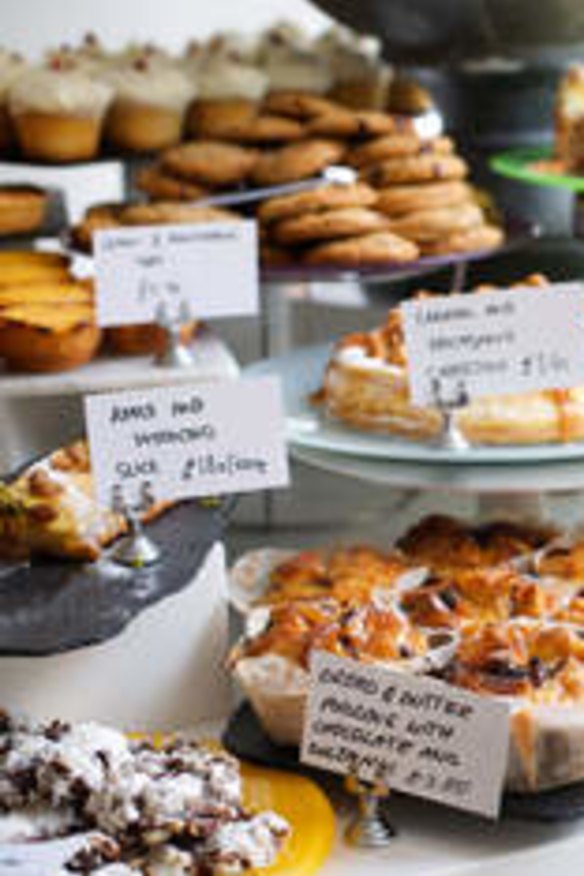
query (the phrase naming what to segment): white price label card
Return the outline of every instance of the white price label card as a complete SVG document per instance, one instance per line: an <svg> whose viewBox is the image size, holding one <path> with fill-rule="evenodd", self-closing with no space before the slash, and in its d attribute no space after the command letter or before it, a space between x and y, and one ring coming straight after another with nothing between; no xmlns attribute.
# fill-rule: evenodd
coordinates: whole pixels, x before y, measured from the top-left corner
<svg viewBox="0 0 584 876"><path fill-rule="evenodd" d="M498 815L508 755L509 739L509 712L507 704L458 689L436 680L339 657L320 651L313 653L311 660L311 682L305 721L301 757L303 762L322 769L343 774L351 773L366 781L382 781L391 788L494 818Z"/></svg>
<svg viewBox="0 0 584 876"><path fill-rule="evenodd" d="M146 494L157 500L172 500L191 497L251 491L288 485L289 478L281 388L277 378L265 377L179 387L153 388L136 391L93 395L85 398L86 425L97 500L108 508L120 494L126 504L139 506Z"/></svg>
<svg viewBox="0 0 584 876"><path fill-rule="evenodd" d="M405 302L401 306L408 359L408 377L412 401L417 405L464 406L474 397L566 388L584 384L584 285L580 283L562 283L550 287L487 291L480 293L434 297Z"/></svg>
<svg viewBox="0 0 584 876"><path fill-rule="evenodd" d="M193 319L257 314L259 306L259 268L257 224L250 220L217 223L145 226L98 231L94 235L97 321L100 327L152 322L161 318L161 312L173 319L182 314L190 314Z"/></svg>

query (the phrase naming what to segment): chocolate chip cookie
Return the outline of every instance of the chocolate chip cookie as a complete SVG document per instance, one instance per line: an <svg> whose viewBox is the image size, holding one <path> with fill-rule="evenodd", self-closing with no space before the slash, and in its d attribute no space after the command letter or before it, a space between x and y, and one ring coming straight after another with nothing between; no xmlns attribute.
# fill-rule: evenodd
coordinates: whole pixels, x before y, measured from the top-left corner
<svg viewBox="0 0 584 876"><path fill-rule="evenodd" d="M348 207L343 209L327 210L310 214L295 216L277 223L273 228L272 233L273 239L278 243L285 246L302 244L307 242L359 236L373 232L389 229L390 221L382 214L364 207Z"/></svg>
<svg viewBox="0 0 584 876"><path fill-rule="evenodd" d="M337 142L321 139L316 139L309 141L294 143L266 153L257 160L251 171L251 179L256 185L265 186L277 185L313 177L319 174L328 166L341 160L345 151L344 146Z"/></svg>
<svg viewBox="0 0 584 876"><path fill-rule="evenodd" d="M387 231L383 231L352 238L323 243L310 248L304 253L303 261L309 265L332 265L357 268L367 266L407 263L414 261L419 257L419 249L415 244Z"/></svg>
<svg viewBox="0 0 584 876"><path fill-rule="evenodd" d="M167 150L160 159L162 168L177 177L193 183L211 187L225 187L238 185L248 178L258 159L258 151L231 144L209 141L200 141L182 144Z"/></svg>
<svg viewBox="0 0 584 876"><path fill-rule="evenodd" d="M262 224L268 224L295 216L304 215L337 208L356 207L369 207L375 204L377 197L376 191L366 184L358 183L343 185L337 184L323 185L307 191L273 198L263 202L258 209L258 218Z"/></svg>

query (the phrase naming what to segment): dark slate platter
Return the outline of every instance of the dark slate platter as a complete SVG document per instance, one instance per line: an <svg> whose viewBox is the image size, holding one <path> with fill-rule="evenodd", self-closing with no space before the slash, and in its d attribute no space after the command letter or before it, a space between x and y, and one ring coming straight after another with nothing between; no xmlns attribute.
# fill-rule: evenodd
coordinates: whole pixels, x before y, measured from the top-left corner
<svg viewBox="0 0 584 876"><path fill-rule="evenodd" d="M276 746L266 734L249 703L244 701L233 714L223 734L222 741L227 750L237 757L257 765L298 772L317 778L324 774L299 762L297 748ZM584 781L561 788L535 794L525 794L507 793L503 796L501 816L529 821L553 823L575 820L584 816ZM397 790L394 795L399 796Z"/></svg>
<svg viewBox="0 0 584 876"><path fill-rule="evenodd" d="M235 500L229 499L214 506L196 501L184 502L170 509L145 529L161 550L161 560L156 566L139 569L127 569L105 557L94 564L85 564L44 561L24 564L0 565L0 656L47 656L106 641L120 633L129 623L148 607L178 592L195 577L210 548L221 536Z"/></svg>

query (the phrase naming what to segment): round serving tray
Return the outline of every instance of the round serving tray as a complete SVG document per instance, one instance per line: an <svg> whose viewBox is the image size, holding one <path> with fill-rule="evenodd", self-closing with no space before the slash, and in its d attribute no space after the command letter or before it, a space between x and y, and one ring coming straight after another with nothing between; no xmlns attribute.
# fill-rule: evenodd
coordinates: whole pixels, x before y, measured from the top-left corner
<svg viewBox="0 0 584 876"><path fill-rule="evenodd" d="M300 762L297 748L279 746L272 742L263 729L250 704L246 701L240 705L232 715L222 736L222 741L227 750L240 759L260 766L276 768L322 778L325 774ZM574 820L584 816L584 781L565 787L535 794L506 793L503 797L502 808L502 818L509 817L539 822L561 822ZM395 796L400 797L404 796L396 791ZM391 797L388 808L391 814Z"/></svg>
<svg viewBox="0 0 584 876"><path fill-rule="evenodd" d="M276 267L263 267L261 271L261 279L263 283L273 285L283 285L293 283L333 283L356 282L367 285L372 285L398 281L421 276L448 267L453 268L490 257L515 251L539 236L540 228L517 217L508 216L504 220L505 240L499 247L445 255L423 257L412 263L363 266L357 269L347 265L305 266L296 265Z"/></svg>
<svg viewBox="0 0 584 876"><path fill-rule="evenodd" d="M471 447L464 451L457 451L403 438L360 431L327 419L310 402L310 395L321 387L324 372L331 350L329 344L299 349L287 354L255 363L245 369L245 373L251 376L278 376L282 383L286 413L287 439L294 448L343 455L369 461L414 463L434 465L500 467L531 466L549 463L581 462L584 458L584 442L527 446L483 446Z"/></svg>
<svg viewBox="0 0 584 876"><path fill-rule="evenodd" d="M559 162L553 160L552 148L525 148L508 151L494 155L490 160L490 166L492 170L505 177L532 184L566 189L576 194L584 194L584 176L578 176L565 173Z"/></svg>
<svg viewBox="0 0 584 876"><path fill-rule="evenodd" d="M147 527L147 533L161 550L161 561L155 566L133 569L121 566L109 559L109 551L97 562L89 564L45 560L29 563L0 565L0 656L48 656L107 641L120 633L148 607L180 591L195 578L210 548L221 537L235 499L214 503L195 501L183 502L169 509Z"/></svg>
<svg viewBox="0 0 584 876"><path fill-rule="evenodd" d="M438 256L423 257L413 262L403 264L389 263L385 264L365 265L358 268L341 264L317 266L288 265L284 266L260 266L260 282L268 286L283 286L302 283L334 284L356 282L366 285L374 285L403 280L420 276L449 267L453 268L494 256L514 252L540 236L541 228L518 217L506 217L504 223L505 239L501 246L484 249ZM92 254L77 248L68 229L60 235L60 242L63 250L72 256L87 260L86 265L91 263Z"/></svg>
<svg viewBox="0 0 584 876"><path fill-rule="evenodd" d="M517 501L522 497L521 507L523 516L541 516L540 507L543 495L557 493L577 493L584 490L584 468L582 461L512 465L467 465L428 462L424 463L367 459L292 445L291 456L300 462L323 471L352 478L378 486L409 490L442 491L476 496L480 499L478 507L490 509L491 500L497 509L508 507L512 495Z"/></svg>

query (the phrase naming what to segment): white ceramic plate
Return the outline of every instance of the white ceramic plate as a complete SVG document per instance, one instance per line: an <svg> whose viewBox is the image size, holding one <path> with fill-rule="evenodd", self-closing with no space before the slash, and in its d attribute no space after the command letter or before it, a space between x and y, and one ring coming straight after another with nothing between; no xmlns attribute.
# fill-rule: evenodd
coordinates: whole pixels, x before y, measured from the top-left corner
<svg viewBox="0 0 584 876"><path fill-rule="evenodd" d="M321 386L324 370L331 349L327 344L299 349L282 356L261 361L246 368L245 373L251 376L278 375L282 381L287 418L287 437L290 443L299 447L368 459L387 460L432 464L441 463L468 465L531 465L542 462L562 462L584 460L584 442L529 446L473 447L461 452L434 447L430 444L360 431L326 419L309 403L309 395Z"/></svg>

